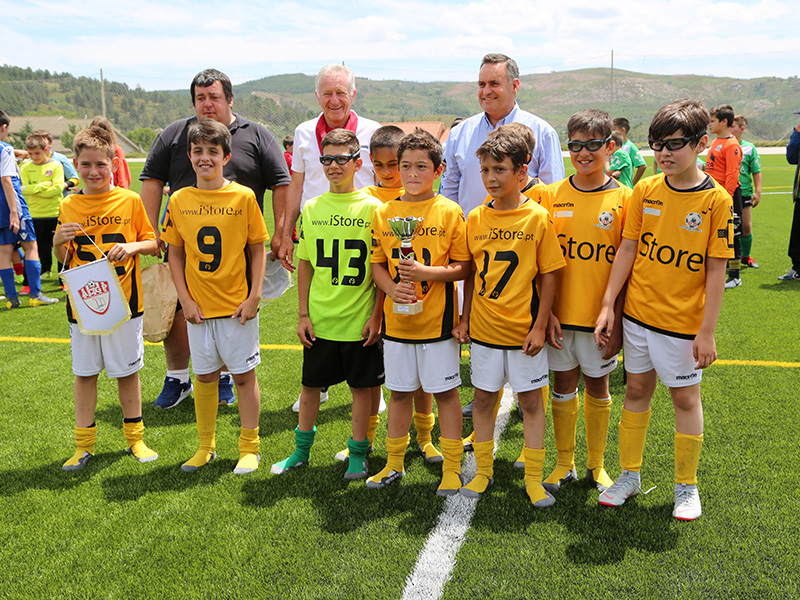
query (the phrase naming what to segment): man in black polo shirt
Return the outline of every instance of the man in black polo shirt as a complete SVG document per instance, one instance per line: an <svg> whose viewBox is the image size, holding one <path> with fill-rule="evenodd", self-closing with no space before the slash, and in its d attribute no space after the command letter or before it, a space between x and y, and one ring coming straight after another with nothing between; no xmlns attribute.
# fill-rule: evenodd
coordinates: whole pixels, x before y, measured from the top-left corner
<svg viewBox="0 0 800 600"><path fill-rule="evenodd" d="M168 183L171 192L196 184L196 175L192 169L187 150L187 133L189 125L202 117L211 118L228 126L232 137L232 155L223 172L225 177L253 189L262 212L264 194L267 188L272 189L272 205L276 233L282 230L288 185L291 180L281 148L274 135L261 125L232 113L233 97L231 80L224 74L212 68L197 74L192 82L190 90L197 116L174 122L161 132L151 148L140 177L142 181L141 196L154 230L160 251L166 248L161 240L159 213L164 186ZM182 310L177 310L172 329L164 342L167 370L164 386L155 403L157 407L172 408L193 392L189 373L189 350L185 319ZM224 371L220 378L220 403L232 404L234 400L232 377ZM281 235L273 235L271 242L272 256L277 257Z"/></svg>

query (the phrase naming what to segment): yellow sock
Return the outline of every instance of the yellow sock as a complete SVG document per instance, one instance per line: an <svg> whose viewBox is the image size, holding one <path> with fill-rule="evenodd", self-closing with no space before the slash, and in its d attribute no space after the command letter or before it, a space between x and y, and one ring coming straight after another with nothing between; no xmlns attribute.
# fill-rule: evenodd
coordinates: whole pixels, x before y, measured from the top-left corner
<svg viewBox="0 0 800 600"><path fill-rule="evenodd" d="M610 487L613 483L604 468L604 456L610 419L611 405L611 399L598 399L584 391L584 412L586 431L587 461L587 470L591 479L605 488Z"/></svg>
<svg viewBox="0 0 800 600"><path fill-rule="evenodd" d="M416 436L417 442L427 462L441 462L442 455L435 447L432 442L432 432L435 422L435 418L432 412L428 414L414 412L414 423L416 430Z"/></svg>
<svg viewBox="0 0 800 600"><path fill-rule="evenodd" d="M208 463L215 455L215 436L216 420L218 409L218 382L205 383L195 380L194 385L194 397L196 417L199 439L199 449L191 459L182 465L182 470L192 471Z"/></svg>
<svg viewBox="0 0 800 600"><path fill-rule="evenodd" d="M697 472L703 440L703 434L696 436L683 434L676 431L675 436L675 479L678 484L682 483L690 485L697 485Z"/></svg>
<svg viewBox="0 0 800 600"><path fill-rule="evenodd" d="M472 445L477 466L477 472L475 477L465 486L465 490L462 494L469 497L479 497L493 482L494 439L484 442L476 442Z"/></svg>
<svg viewBox="0 0 800 600"><path fill-rule="evenodd" d="M440 442L442 449L443 462L442 473L442 479L437 491L437 495L452 495L458 492L462 485L461 476L461 461L463 450L461 439L450 439L441 437Z"/></svg>
<svg viewBox="0 0 800 600"><path fill-rule="evenodd" d="M539 449L533 449L526 447L524 448L525 460L525 474L524 479L526 487L526 491L531 501L534 506L543 507L551 505L555 501L545 490L542 486L542 478L543 464L546 452L545 448Z"/></svg>
<svg viewBox="0 0 800 600"><path fill-rule="evenodd" d="M634 413L623 408L621 420L619 426L619 446L620 466L625 470L639 472L641 467L645 441L651 413L650 410L640 413Z"/></svg>
<svg viewBox="0 0 800 600"><path fill-rule="evenodd" d="M404 461L406 449L411 437L407 434L399 438L393 438L387 437L386 442L387 462L384 468L378 473L367 479L367 483L379 483L384 479L388 478L391 472L404 473Z"/></svg>
<svg viewBox="0 0 800 600"><path fill-rule="evenodd" d="M127 444L128 452L137 458L141 462L148 462L156 460L159 455L144 444L143 440L144 426L142 421L137 422L123 422L123 431Z"/></svg>
<svg viewBox="0 0 800 600"><path fill-rule="evenodd" d="M519 468L524 468L525 462L525 456L524 445L519 456L516 460L514 464L514 467Z"/></svg>
<svg viewBox="0 0 800 600"><path fill-rule="evenodd" d="M65 470L77 470L83 468L88 461L94 454L94 447L96 443L97 429L96 424L90 427L84 428L76 426L74 435L76 446L76 451L71 458L66 461L62 467Z"/></svg>
<svg viewBox="0 0 800 600"><path fill-rule="evenodd" d="M260 448L259 428L249 429L242 427L240 431L239 446L240 455L234 471L235 474L246 474L256 470L259 464L260 458L259 452Z"/></svg>
<svg viewBox="0 0 800 600"><path fill-rule="evenodd" d="M557 465L544 483L557 484L575 469L574 457L578 406L577 390L570 394L553 394L552 413L556 446L558 453Z"/></svg>
<svg viewBox="0 0 800 600"><path fill-rule="evenodd" d="M544 412L545 416L547 413L548 402L550 395L550 388L549 384L542 388L542 396Z"/></svg>

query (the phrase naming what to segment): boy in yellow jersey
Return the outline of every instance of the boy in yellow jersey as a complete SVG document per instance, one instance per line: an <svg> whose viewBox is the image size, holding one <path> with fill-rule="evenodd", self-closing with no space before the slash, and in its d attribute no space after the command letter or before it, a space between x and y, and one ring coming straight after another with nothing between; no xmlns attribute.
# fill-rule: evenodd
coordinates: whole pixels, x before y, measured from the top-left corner
<svg viewBox="0 0 800 600"><path fill-rule="evenodd" d="M254 194L249 188L225 179L222 168L231 158L231 134L227 127L212 119L203 118L190 126L187 133L188 155L197 177L196 187L185 187L172 195L164 221L162 239L170 245L170 268L187 323L188 338L196 380L194 386L195 407L200 449L180 468L187 472L196 471L216 457L215 431L219 399L219 374L224 365L232 375L237 391L241 424L238 461L233 473L244 474L257 470L260 458L259 420L260 393L254 369L260 362L258 313L266 256L264 243L269 237Z"/></svg>
<svg viewBox="0 0 800 600"><path fill-rule="evenodd" d="M380 200L354 188L354 177L361 167L360 146L355 133L346 129L334 129L321 140L322 155L319 159L331 190L310 200L304 205L297 256L300 260L298 272L299 318L297 334L304 347L302 383L298 422L295 432L295 450L289 457L272 465L271 472L278 475L307 464L316 433L315 421L319 410L321 389L347 380L352 396L352 436L348 442L348 467L343 478L350 480L368 477L367 455L370 443L367 433L371 423L376 425L378 420L370 418L373 401L384 381L382 352L379 342L381 308L369 267L372 221Z"/></svg>
<svg viewBox="0 0 800 600"><path fill-rule="evenodd" d="M458 394L460 382L460 348L451 333L459 318L455 281L465 278L469 271L465 221L460 206L433 191L433 184L442 172L442 145L429 133L418 129L400 140L397 154L404 195L377 208L373 225L372 271L377 285L385 292L382 332L386 371L386 386L391 392L386 443L387 461L385 468L367 480L367 487L382 488L404 476L404 458L412 415L412 398L419 387L436 398L441 432L440 441L443 458L442 479L436 493L445 496L456 494L461 486L462 417ZM412 241L413 258L401 258L401 240L393 233L392 225L404 221L418 227ZM422 304L421 311L415 312L406 305Z"/></svg>
<svg viewBox="0 0 800 600"><path fill-rule="evenodd" d="M631 189L605 173L605 161L617 150L612 137L612 123L607 112L588 108L575 114L567 121L568 147L575 174L546 188L542 205L550 213L567 266L557 272L555 299L548 327L548 361L553 374L552 414L558 458L556 467L542 485L553 494L565 483L578 479L575 464L576 425L579 411L578 384L582 374L584 385L584 414L586 429L587 463L586 477L602 492L612 483L604 468L604 457L611 407L608 376L617 366L617 356L622 343L621 322L616 327L604 351L598 351L593 338L595 314L603 296L616 251L620 244ZM622 305L617 302L618 316Z"/></svg>
<svg viewBox="0 0 800 600"><path fill-rule="evenodd" d="M649 143L664 174L639 182L631 197L621 243L614 260L594 333L599 348L605 349L616 324L613 304L627 280L627 288L623 311L623 345L627 383L619 431L619 452L622 475L600 495L599 504L618 507L629 497L641 491L640 472L652 398L659 377L670 390L675 412L675 481L673 517L690 521L702 515L697 485L697 470L703 438L703 414L700 389L703 369L716 361L715 331L724 292L726 260L733 255L732 200L722 186L696 167L697 157L706 148L709 113L698 101L682 100L660 108L649 127Z"/></svg>
<svg viewBox="0 0 800 600"><path fill-rule="evenodd" d="M377 128L370 141L370 157L378 181L376 185L366 187L362 190L376 197L385 203L398 198L404 194L398 163L397 151L399 143L405 134L398 126L388 125ZM417 435L417 447L427 463L442 463L442 455L432 443L432 430L436 421L432 409L433 396L420 388L414 393L414 414L413 419ZM378 422L378 406L373 400L372 414L368 434L371 444L374 438L375 428ZM346 450L336 454L337 459L344 460L347 456Z"/></svg>
<svg viewBox="0 0 800 600"><path fill-rule="evenodd" d="M141 462L153 461L159 456L143 443L141 390L138 372L142 367L144 351L142 329L143 302L139 254L155 255L156 251L155 234L149 222L142 202L138 195L128 190L111 186L112 176L117 167L113 142L109 134L98 127L90 127L75 135L74 148L79 174L85 185L82 193L70 195L61 202L58 224L53 238L56 258L71 268L101 259L100 249L114 265L133 317L108 336L82 334L77 324L71 303L67 303L73 371L75 375L74 388L76 453L62 465L64 470L81 470L93 456L97 433L95 421L98 375L105 368L108 376L117 379L118 393L123 415L123 429L128 451Z"/></svg>
<svg viewBox="0 0 800 600"><path fill-rule="evenodd" d="M474 451L478 469L475 478L459 491L463 496L480 497L493 483L494 430L496 398L506 382L511 384L523 413L525 484L531 503L538 508L550 506L556 501L541 485L545 449L543 445L545 422L542 390L549 382L547 354L544 350L546 328L553 301L557 270L565 265L549 215L546 210L520 192L520 185L527 177L527 148L518 134L499 133L488 138L476 152L480 160L483 183L494 200L471 211L467 225L467 237L475 275L466 280L463 315L453 334L460 343L470 342L472 382L475 387L473 422L475 433Z"/></svg>

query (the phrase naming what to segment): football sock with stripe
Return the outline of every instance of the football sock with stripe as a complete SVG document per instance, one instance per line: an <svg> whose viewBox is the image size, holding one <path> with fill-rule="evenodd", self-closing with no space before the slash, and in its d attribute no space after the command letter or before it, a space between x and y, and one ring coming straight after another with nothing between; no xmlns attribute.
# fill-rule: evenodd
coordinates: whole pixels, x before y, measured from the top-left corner
<svg viewBox="0 0 800 600"><path fill-rule="evenodd" d="M622 469L628 471L639 472L642 464L643 452L651 413L650 409L641 413L635 413L623 408L621 420L619 426L619 449L620 465Z"/></svg>
<svg viewBox="0 0 800 600"><path fill-rule="evenodd" d="M155 461L159 455L143 443L143 435L145 428L143 424L142 417L123 419L123 431L127 444L127 452L131 454L138 459L141 463Z"/></svg>
<svg viewBox="0 0 800 600"><path fill-rule="evenodd" d="M575 469L574 456L575 449L576 429L579 404L576 391L566 394L553 393L552 414L556 446L558 454L557 465L545 481L550 484L557 484ZM528 455L526 447L523 454Z"/></svg>
<svg viewBox="0 0 800 600"><path fill-rule="evenodd" d="M696 436L683 434L676 431L675 436L675 477L676 483L680 484L697 485L697 473L701 449L703 442L703 434Z"/></svg>
<svg viewBox="0 0 800 600"><path fill-rule="evenodd" d="M215 457L215 439L216 421L218 409L218 381L206 382L195 381L194 388L194 400L199 440L199 448L193 457L182 466L183 470L191 471L203 466Z"/></svg>

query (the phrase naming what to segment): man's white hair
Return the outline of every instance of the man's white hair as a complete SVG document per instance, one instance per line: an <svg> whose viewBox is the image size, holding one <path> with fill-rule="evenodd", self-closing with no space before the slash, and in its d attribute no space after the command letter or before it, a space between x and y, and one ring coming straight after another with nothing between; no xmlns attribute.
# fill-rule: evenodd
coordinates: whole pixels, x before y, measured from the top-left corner
<svg viewBox="0 0 800 600"><path fill-rule="evenodd" d="M320 91L320 83L322 79L330 75L337 74L344 74L347 78L348 91L351 93L355 90L355 74L347 67L340 64L333 63L325 66L320 70L316 78L315 87L318 94Z"/></svg>

